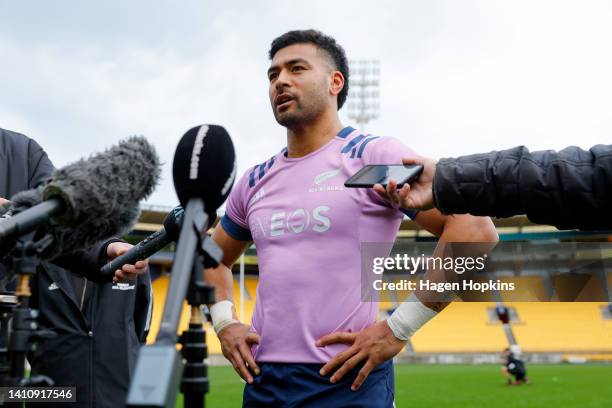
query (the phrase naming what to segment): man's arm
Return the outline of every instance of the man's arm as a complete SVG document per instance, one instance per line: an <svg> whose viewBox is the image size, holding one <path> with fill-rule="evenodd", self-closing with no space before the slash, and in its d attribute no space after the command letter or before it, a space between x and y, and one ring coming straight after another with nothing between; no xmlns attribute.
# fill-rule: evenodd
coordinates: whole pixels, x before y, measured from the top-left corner
<svg viewBox="0 0 612 408"><path fill-rule="evenodd" d="M205 281L215 287L215 305L209 305L214 328L219 338L224 356L229 360L237 373L248 383L254 382L252 372L259 375L259 369L250 350L252 344L259 343L259 337L256 333L250 332L250 326L240 323L233 302L233 279L231 271L231 267L249 246L251 242L236 239L227 233L220 222L213 232L213 239L224 252L222 261L218 267L205 270Z"/></svg>
<svg viewBox="0 0 612 408"><path fill-rule="evenodd" d="M66 269L82 275L92 281L99 283L108 283L107 278L100 275L99 271L106 263L128 251L134 246L116 238L111 238L97 243L87 249L61 256L51 262L65 269ZM134 281L138 275L142 275L148 271L148 260L142 260L132 264L123 265L121 269L116 270L112 279L115 282Z"/></svg>
<svg viewBox="0 0 612 408"><path fill-rule="evenodd" d="M410 208L430 208L434 205L444 213L467 213L500 217L525 214L534 222L553 225L561 229L579 229L588 230L612 228L612 214L609 210L609 204L612 200L612 145L597 145L586 151L574 146L557 152L549 151L529 152L527 148L521 147L481 154L443 159L438 162L426 158L404 160L406 164L422 163L425 168L422 176L401 192L409 202Z"/></svg>
<svg viewBox="0 0 612 408"><path fill-rule="evenodd" d="M29 188L35 188L42 184L49 178L50 178L55 169L47 154L44 150L35 140L31 139L28 145L28 168L30 173L29 176Z"/></svg>
<svg viewBox="0 0 612 408"><path fill-rule="evenodd" d="M612 216L608 207L612 199L612 146L596 145L588 151L575 147L569 147L558 152L550 151L529 152L525 146L487 154L467 156L457 159L444 159L439 162L435 178L433 194L438 206L445 212L469 212L475 214L488 214L498 217L505 217L517 214L526 214L533 222L554 225L562 229L577 228L588 230L612 228ZM481 187L476 187L474 182L482 182ZM450 188L451 183L457 187Z"/></svg>
<svg viewBox="0 0 612 408"><path fill-rule="evenodd" d="M461 256L476 257L493 248L491 244L496 244L499 238L494 225L490 218L467 215L443 215L437 208L432 210L419 212L414 221L424 229L440 238L433 254L434 257L442 257L447 243L481 243L486 244L481 246L464 246ZM417 290L415 295L425 306L436 312L443 310L451 302L440 302L438 294ZM446 277L442 271L430 270L425 273L424 278L432 282L446 282Z"/></svg>
<svg viewBox="0 0 612 408"><path fill-rule="evenodd" d="M333 333L323 337L316 342L319 347L337 343L344 343L352 345L345 351L340 353L322 367L320 374L325 375L334 372L329 381L333 383L338 381L359 364L365 361L351 387L352 391L358 389L376 366L398 354L405 345L408 338L424 324L450 303L440 301L438 296L433 296L427 292L416 292L416 298L401 304L387 321L380 321L357 333ZM455 242L471 242L486 243L488 248L499 240L493 224L489 218L466 215L456 216L444 216L437 210L432 210L418 213L414 222L440 238L433 256L440 256L444 252L446 243ZM389 182L387 190L379 193L387 200L404 208L406 203L401 199L395 182ZM426 272L425 279L442 282L447 279L442 271L431 270ZM480 253L483 248L473 248ZM461 255L470 256L469 252Z"/></svg>
<svg viewBox="0 0 612 408"><path fill-rule="evenodd" d="M231 267L246 250L250 245L251 241L243 241L235 239L227 233L220 222L213 232L212 238L215 242L223 251L223 258L221 263L217 268L207 269L205 274L207 283L215 286L215 301L219 302L223 300L228 300L233 301L233 280L231 271Z"/></svg>

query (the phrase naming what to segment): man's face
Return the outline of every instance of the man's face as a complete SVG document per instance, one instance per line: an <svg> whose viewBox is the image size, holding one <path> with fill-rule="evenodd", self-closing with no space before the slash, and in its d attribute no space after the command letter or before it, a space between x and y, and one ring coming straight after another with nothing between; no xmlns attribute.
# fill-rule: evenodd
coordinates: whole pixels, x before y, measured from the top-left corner
<svg viewBox="0 0 612 408"><path fill-rule="evenodd" d="M313 122L333 103L336 97L330 94L330 87L332 80L332 65L325 51L319 49L313 44L295 44L279 50L274 56L268 71L269 87L269 96L275 118L279 124L288 128Z"/></svg>

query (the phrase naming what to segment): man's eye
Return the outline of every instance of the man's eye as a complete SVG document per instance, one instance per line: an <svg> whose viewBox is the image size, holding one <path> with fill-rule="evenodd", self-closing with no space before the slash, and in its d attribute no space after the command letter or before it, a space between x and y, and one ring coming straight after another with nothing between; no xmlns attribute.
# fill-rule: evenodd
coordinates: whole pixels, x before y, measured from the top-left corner
<svg viewBox="0 0 612 408"><path fill-rule="evenodd" d="M300 66L295 66L291 69L294 71L300 70L304 70L304 67Z"/></svg>
<svg viewBox="0 0 612 408"><path fill-rule="evenodd" d="M277 74L275 73L271 73L270 75L269 73L268 79L269 77L269 81L273 81L277 76Z"/></svg>

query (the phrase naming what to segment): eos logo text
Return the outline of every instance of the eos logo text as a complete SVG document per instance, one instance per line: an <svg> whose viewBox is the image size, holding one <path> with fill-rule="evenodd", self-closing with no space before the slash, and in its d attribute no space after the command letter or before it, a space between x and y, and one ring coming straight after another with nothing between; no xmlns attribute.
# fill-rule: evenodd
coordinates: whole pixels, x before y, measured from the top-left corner
<svg viewBox="0 0 612 408"><path fill-rule="evenodd" d="M277 212L272 214L270 221L270 237L276 237L281 236L287 233L291 233L298 234L310 229L315 232L320 233L324 232L330 229L331 225L331 221L329 217L324 214L331 209L327 206L318 206L310 213L307 209L299 208L291 212Z"/></svg>

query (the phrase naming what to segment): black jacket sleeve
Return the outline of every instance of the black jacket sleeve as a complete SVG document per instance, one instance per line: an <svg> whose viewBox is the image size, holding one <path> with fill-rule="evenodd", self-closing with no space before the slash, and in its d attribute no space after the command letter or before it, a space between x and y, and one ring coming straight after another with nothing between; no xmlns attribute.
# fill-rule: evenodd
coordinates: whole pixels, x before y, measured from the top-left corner
<svg viewBox="0 0 612 408"><path fill-rule="evenodd" d="M113 276L105 277L100 275L99 270L108 262L107 251L108 246L114 242L124 242L117 238L111 238L106 240L100 241L91 247L87 249L61 256L53 260L52 263L65 269L81 274L89 280L98 283L106 283L111 281Z"/></svg>
<svg viewBox="0 0 612 408"><path fill-rule="evenodd" d="M561 229L603 230L612 228L612 145L597 145L586 151L574 146L560 151L540 151L531 153L523 146L501 151L439 160L434 178L433 192L435 205L445 214L466 213L499 217L526 214L530 220L536 223L553 225Z"/></svg>
<svg viewBox="0 0 612 408"><path fill-rule="evenodd" d="M33 188L37 187L50 178L55 169L52 163L43 149L37 142L30 138L28 146L28 157L29 177L28 188Z"/></svg>
<svg viewBox="0 0 612 408"><path fill-rule="evenodd" d="M38 187L53 174L54 168L52 163L43 149L36 141L22 134L6 130L0 128L0 197L9 199L18 192Z"/></svg>

